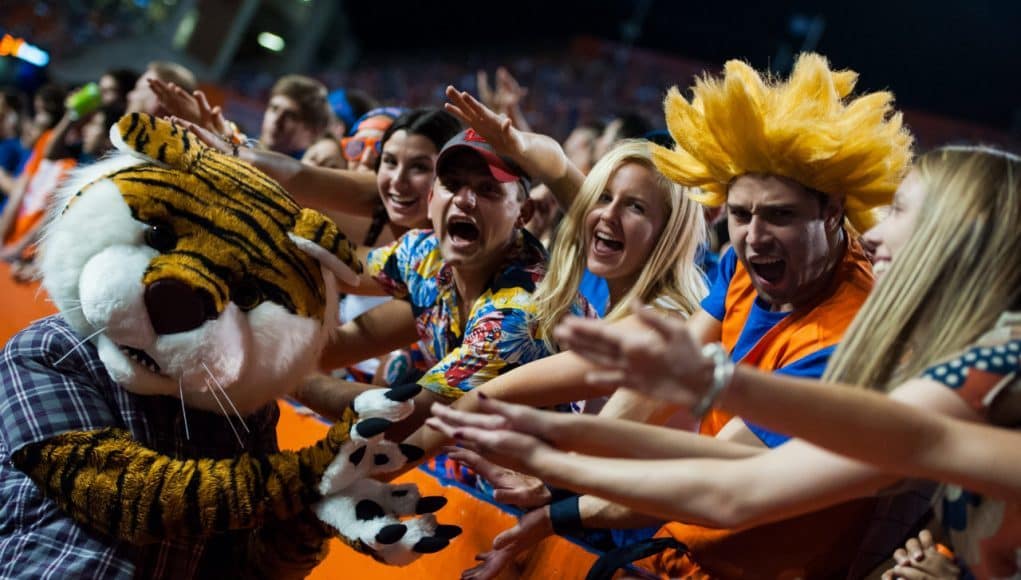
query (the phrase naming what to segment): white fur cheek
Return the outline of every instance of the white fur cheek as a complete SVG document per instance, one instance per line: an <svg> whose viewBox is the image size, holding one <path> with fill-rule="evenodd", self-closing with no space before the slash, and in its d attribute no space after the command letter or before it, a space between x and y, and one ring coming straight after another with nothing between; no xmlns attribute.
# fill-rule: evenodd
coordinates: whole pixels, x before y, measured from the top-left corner
<svg viewBox="0 0 1021 580"><path fill-rule="evenodd" d="M130 211L119 191L111 180L103 180L91 186L61 215L48 227L41 249L39 262L43 276L43 286L75 330L87 334L92 330L77 308L79 281L83 268L90 258L109 246L116 245L139 245L142 239L143 226L132 218Z"/></svg>
<svg viewBox="0 0 1021 580"><path fill-rule="evenodd" d="M155 347L151 353L160 365L164 373L182 380L184 389L191 391L202 391L218 386L227 390L239 382L246 363L247 355L251 354L249 337L244 316L235 304L229 303L217 319L206 323L192 331L159 336Z"/></svg>
<svg viewBox="0 0 1021 580"><path fill-rule="evenodd" d="M319 351L317 347L322 341L322 327L319 320L296 316L277 304L266 302L249 312L248 318L252 336L252 363L246 373L247 378L253 382L271 381L277 396L290 392L302 377L313 370L318 358Z"/></svg>
<svg viewBox="0 0 1021 580"><path fill-rule="evenodd" d="M147 372L139 367L120 351L118 346L103 334L96 339L97 348L99 356L111 378L126 390L139 395L176 395L178 389L177 384L166 378Z"/></svg>
<svg viewBox="0 0 1021 580"><path fill-rule="evenodd" d="M155 341L156 335L144 304L145 289L142 283L143 276L151 261L158 253L148 246L127 246L119 245L106 248L89 260L82 271L79 283L79 293L83 314L93 328L106 327L105 334L119 344L147 350Z"/></svg>
<svg viewBox="0 0 1021 580"><path fill-rule="evenodd" d="M318 358L318 349L314 347L319 341L319 335L323 333L319 321L295 316L281 305L271 302L263 302L248 312L248 323L251 334L251 347L243 379L237 390L229 392L234 401L243 400L246 406L255 407L292 392L300 380L312 370Z"/></svg>
<svg viewBox="0 0 1021 580"><path fill-rule="evenodd" d="M129 385L133 383L136 376L136 372L130 361L119 349L112 341L105 336L101 335L95 341L100 359L106 368L108 373L115 383L125 385Z"/></svg>

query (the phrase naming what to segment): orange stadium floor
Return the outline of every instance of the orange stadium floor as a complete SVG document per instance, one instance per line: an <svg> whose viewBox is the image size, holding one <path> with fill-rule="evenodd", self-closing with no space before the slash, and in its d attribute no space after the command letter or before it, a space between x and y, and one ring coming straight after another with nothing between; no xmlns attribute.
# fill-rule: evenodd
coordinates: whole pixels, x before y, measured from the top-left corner
<svg viewBox="0 0 1021 580"><path fill-rule="evenodd" d="M346 578L364 578L404 580L409 577L428 578L456 578L465 570L475 565L475 555L490 549L492 537L515 524L515 517L489 502L482 500L456 485L441 481L425 471L414 470L396 481L417 483L423 495L443 495L449 502L437 515L441 522L459 525L465 530L449 547L437 554L425 556L407 567L397 568L381 565L370 558L352 551L336 540L331 544L330 556L310 575L311 579ZM535 549L525 554L503 574L501 578L584 578L597 555L564 538L554 537L546 540ZM4 304L4 314L0 319L0 338L4 343L17 332L37 319L53 314L56 310L38 284L21 285L12 281L8 264L0 264L0 291ZM319 418L301 413L287 401L280 401L281 416L278 433L281 449L292 449L313 443L325 433L327 427Z"/></svg>

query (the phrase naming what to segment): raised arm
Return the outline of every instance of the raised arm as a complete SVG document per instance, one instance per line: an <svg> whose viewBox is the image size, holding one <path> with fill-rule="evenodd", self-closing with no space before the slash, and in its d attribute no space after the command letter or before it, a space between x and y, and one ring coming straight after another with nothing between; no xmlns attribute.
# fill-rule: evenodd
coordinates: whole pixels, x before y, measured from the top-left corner
<svg viewBox="0 0 1021 580"><path fill-rule="evenodd" d="M275 152L243 147L238 149L238 156L275 179L294 196L299 203L312 208L336 211L360 216L371 217L379 199L375 175L371 173L321 167L303 164L300 160Z"/></svg>
<svg viewBox="0 0 1021 580"><path fill-rule="evenodd" d="M227 154L232 154L251 164L278 182L293 195L300 204L313 208L336 211L353 215L371 217L378 201L378 191L374 175L370 173L318 167L304 164L299 160L279 153L235 145L209 130L185 119L175 118L175 122L191 131L205 144Z"/></svg>
<svg viewBox="0 0 1021 580"><path fill-rule="evenodd" d="M477 89L481 101L498 113L506 115L517 129L524 131L530 131L531 129L520 106L521 102L528 93L528 89L521 86L504 66L497 68L494 86L489 85L487 72L483 69L477 70L476 79Z"/></svg>
<svg viewBox="0 0 1021 580"><path fill-rule="evenodd" d="M496 113L465 91L460 91L449 85L445 93L449 100L445 108L479 133L498 152L511 158L533 178L542 181L550 188L562 208L568 209L575 198L584 179L582 172L570 162L560 145L551 137L537 133L527 132L515 128L510 118Z"/></svg>
<svg viewBox="0 0 1021 580"><path fill-rule="evenodd" d="M57 160L66 158L70 156L70 152L65 141L68 133L75 122L69 109L52 130L50 137L43 150L43 158L50 160Z"/></svg>
<svg viewBox="0 0 1021 580"><path fill-rule="evenodd" d="M737 366L729 387L715 403L740 416L750 418L768 428L795 436L849 457L865 461L897 474L958 482L972 489L1002 496L1014 496L1021 492L1021 477L1005 467L1017 435L1003 430L971 424L981 418L950 389L926 377L912 380L894 390L890 397L859 388L762 372L750 367ZM558 335L558 339L599 363L605 369L589 376L597 386L619 380L646 393L689 408L704 398L712 381L713 363L699 353L696 342L685 336L679 324L643 311L638 316L646 330L614 329L590 321L571 320Z"/></svg>
<svg viewBox="0 0 1021 580"><path fill-rule="evenodd" d="M450 406L454 409L472 412L480 411L481 396L532 407L545 407L587 399L613 393L607 408L600 412L600 416L642 421L652 417L664 421L677 409L633 391L623 394L612 383L593 387L586 384L586 376L599 370L600 366L570 351L564 351L528 364L496 377L472 391L466 393ZM447 435L425 425L413 434L406 442L426 450L426 459L439 452L451 440ZM703 438L683 438L666 452L666 457L716 455L712 452L701 450L716 444ZM700 336L711 337L718 329L718 322L706 313L701 312L691 317L690 324ZM639 322L632 316L606 326L611 329L641 328Z"/></svg>
<svg viewBox="0 0 1021 580"><path fill-rule="evenodd" d="M443 415L441 419L462 444L474 449L491 461L535 476L552 485L599 497L660 519L681 521L713 527L740 528L749 527L814 511L857 497L870 495L896 481L896 477L799 441L792 441L775 450L739 459L613 459L566 452L549 444L534 423L514 423L512 417L522 410L513 405L489 401L483 404L489 415ZM541 424L558 419L545 412L535 411L542 416ZM505 420L502 428L493 428L493 414Z"/></svg>
<svg viewBox="0 0 1021 580"><path fill-rule="evenodd" d="M1021 478L1007 467L1017 437L1014 433L968 423L980 418L951 390L928 378L915 379L897 388L889 398L877 393L851 387L764 373L745 366L737 367L729 388L717 404L775 430L790 434L842 454L874 464L893 473L957 482L972 489L1004 497L1017 496ZM658 365L644 359L640 367L658 369L655 376L646 376L632 386L689 407L705 397L714 365L695 350L693 343L674 333L659 319L641 316L648 329L631 337L622 332L609 333L583 321L572 321L561 339L569 343L582 336L610 372L593 376L597 385L621 371L627 377L634 376L627 370L642 359L639 353L665 355ZM637 341L658 335L667 337L670 348L666 350L648 349Z"/></svg>
<svg viewBox="0 0 1021 580"><path fill-rule="evenodd" d="M519 431L532 434L560 450L571 451L597 456L643 459L686 458L704 457L726 459L740 459L760 454L763 449L663 427L644 424L632 421L608 419L592 415L546 412L520 405L504 406L485 397L478 406L480 411L501 410L498 414L480 415L442 406L435 406L432 411L435 417L428 424L448 437L456 438L456 429L450 429L449 424L470 424L481 429Z"/></svg>
<svg viewBox="0 0 1021 580"><path fill-rule="evenodd" d="M418 338L415 319L409 303L395 299L370 309L355 319L341 326L336 334L332 336L320 358L320 367L326 370L347 366L361 361L388 353L393 350L414 343Z"/></svg>
<svg viewBox="0 0 1021 580"><path fill-rule="evenodd" d="M743 367L738 369L730 388L721 401L724 407L753 418L765 426L786 432L841 454L874 464L886 470L904 475L957 483L972 490L1002 497L1018 497L1021 493L1021 474L1014 468L1021 438L1016 432L974 423L979 418L949 389L928 379L915 379L896 389L890 397L871 391L847 388L828 388L815 382L768 375ZM933 409L933 399L942 402L939 409Z"/></svg>

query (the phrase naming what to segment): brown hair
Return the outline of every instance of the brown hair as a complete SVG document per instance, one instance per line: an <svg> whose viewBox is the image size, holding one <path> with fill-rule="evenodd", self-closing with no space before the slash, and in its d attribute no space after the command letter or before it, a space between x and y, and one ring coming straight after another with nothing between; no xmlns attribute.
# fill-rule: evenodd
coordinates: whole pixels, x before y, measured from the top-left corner
<svg viewBox="0 0 1021 580"><path fill-rule="evenodd" d="M271 96L282 95L294 100L299 106L302 122L318 133L324 132L329 124L331 112L327 97L328 93L326 86L317 80L303 75L285 75L276 82L271 91Z"/></svg>

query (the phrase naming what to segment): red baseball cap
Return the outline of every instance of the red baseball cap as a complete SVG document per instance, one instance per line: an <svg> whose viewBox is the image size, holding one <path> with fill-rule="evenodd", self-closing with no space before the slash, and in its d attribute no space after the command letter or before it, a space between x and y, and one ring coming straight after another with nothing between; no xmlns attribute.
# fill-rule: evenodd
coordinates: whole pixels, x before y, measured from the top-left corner
<svg viewBox="0 0 1021 580"><path fill-rule="evenodd" d="M498 154L486 140L473 129L470 128L459 133L444 144L437 159L436 171L437 175L442 175L444 171L444 161L450 157L452 152L468 149L474 152L483 158L487 165L492 176L501 183L520 181L525 188L526 193L530 188L530 179L526 172L516 163L508 157Z"/></svg>

